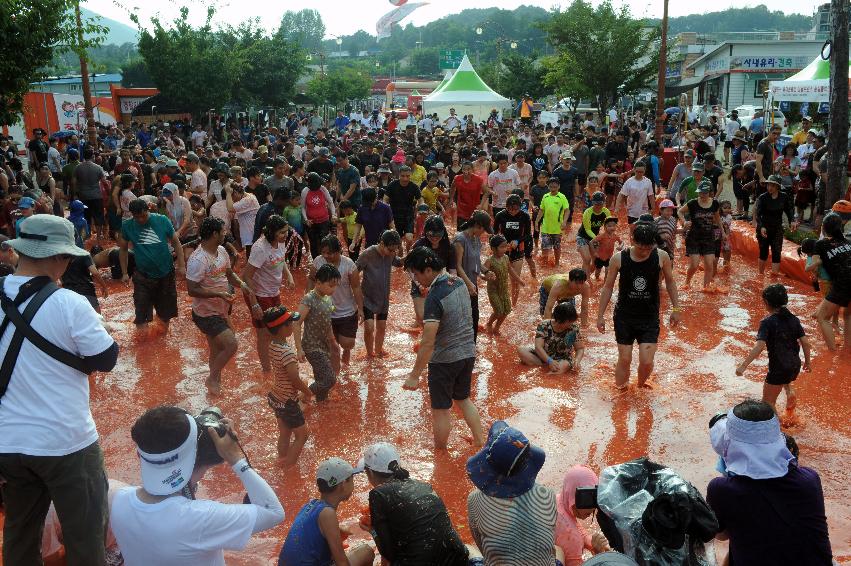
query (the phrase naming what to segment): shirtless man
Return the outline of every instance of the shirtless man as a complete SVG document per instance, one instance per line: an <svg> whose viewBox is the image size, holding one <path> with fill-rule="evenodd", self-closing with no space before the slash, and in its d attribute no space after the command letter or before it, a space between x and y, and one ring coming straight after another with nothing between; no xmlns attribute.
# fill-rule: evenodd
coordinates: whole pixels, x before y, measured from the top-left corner
<svg viewBox="0 0 851 566"><path fill-rule="evenodd" d="M561 302L568 301L574 302L577 295L581 295L581 305L580 322L582 327L588 327L589 307L589 300L591 288L587 280L587 275L583 268L574 268L567 274L554 274L542 279L540 290L540 313L543 319L551 319L554 306Z"/></svg>
<svg viewBox="0 0 851 566"><path fill-rule="evenodd" d="M634 342L639 342L638 386L650 388L647 381L652 373L660 328L659 321L660 303L659 299L660 271L663 276L671 304L670 325L675 327L681 319L681 312L676 285L672 271L672 263L669 255L656 247L656 225L640 221L636 223L632 235L632 246L614 255L611 259L608 273L601 292L596 326L600 332L605 332L604 314L612 296L616 277L620 274L618 299L614 311L613 321L618 350L618 359L615 372L616 388L622 391L627 389Z"/></svg>

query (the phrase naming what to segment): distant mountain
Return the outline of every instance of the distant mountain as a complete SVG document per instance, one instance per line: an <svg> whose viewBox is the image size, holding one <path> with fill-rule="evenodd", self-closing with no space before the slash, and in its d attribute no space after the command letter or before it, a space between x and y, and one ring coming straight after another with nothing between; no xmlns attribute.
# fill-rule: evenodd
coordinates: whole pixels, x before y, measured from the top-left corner
<svg viewBox="0 0 851 566"><path fill-rule="evenodd" d="M790 31L799 32L809 31L813 26L813 19L812 14L788 14L781 11L770 11L764 4L753 7L741 8L732 8L717 12L691 14L687 16L669 18L669 35L674 36L683 32L695 32L708 34L722 32ZM659 24L660 20L649 20L655 24Z"/></svg>
<svg viewBox="0 0 851 566"><path fill-rule="evenodd" d="M138 40L138 33L136 29L123 23L101 16L99 24L109 28L109 32L104 41L105 45L113 44L114 45L121 45L125 43L131 43L135 45ZM90 18L99 16L100 15L81 6L81 14L83 18Z"/></svg>

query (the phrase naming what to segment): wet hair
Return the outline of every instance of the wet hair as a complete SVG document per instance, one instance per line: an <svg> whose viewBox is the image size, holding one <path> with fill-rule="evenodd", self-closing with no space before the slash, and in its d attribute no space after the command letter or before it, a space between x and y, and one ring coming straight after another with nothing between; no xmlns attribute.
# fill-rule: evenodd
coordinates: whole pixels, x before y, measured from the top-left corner
<svg viewBox="0 0 851 566"><path fill-rule="evenodd" d="M603 224L604 226L611 223L612 224L617 224L619 220L617 216L611 216L604 219Z"/></svg>
<svg viewBox="0 0 851 566"><path fill-rule="evenodd" d="M341 275L338 269L330 264L326 263L317 269L315 276L315 280L320 283L326 283L335 280L341 280Z"/></svg>
<svg viewBox="0 0 851 566"><path fill-rule="evenodd" d="M275 214L270 216L263 227L262 232L263 235L269 243L274 243L277 232L287 227L288 223L286 219L279 215Z"/></svg>
<svg viewBox="0 0 851 566"><path fill-rule="evenodd" d="M815 254L816 250L816 244L817 240L814 238L807 238L802 241L800 246L797 251L799 257L803 255L811 256Z"/></svg>
<svg viewBox="0 0 851 566"><path fill-rule="evenodd" d="M342 200L339 204L339 208L340 210L347 209L353 209L353 206L351 202L347 200Z"/></svg>
<svg viewBox="0 0 851 566"><path fill-rule="evenodd" d="M148 410L140 417L136 421L131 428L131 438L141 451L151 454L160 454L172 451L184 443L190 433L190 425L186 417L186 411L178 407L170 406L160 406Z"/></svg>
<svg viewBox="0 0 851 566"><path fill-rule="evenodd" d="M581 268L574 268L569 271L568 276L568 280L572 282L582 282L587 281L587 274L585 270Z"/></svg>
<svg viewBox="0 0 851 566"><path fill-rule="evenodd" d="M436 253L430 247L417 247L408 254L404 259L404 269L409 270L413 270L419 272L424 272L428 267L434 271L439 271L443 269L444 263Z"/></svg>
<svg viewBox="0 0 851 566"><path fill-rule="evenodd" d="M213 235L222 231L224 227L224 222L221 218L215 217L206 217L201 223L199 230L199 236L202 240L206 240L213 236Z"/></svg>
<svg viewBox="0 0 851 566"><path fill-rule="evenodd" d="M411 167L407 166L408 165L404 165L399 168L399 172L400 176L402 173L411 173L412 171Z"/></svg>
<svg viewBox="0 0 851 566"><path fill-rule="evenodd" d="M559 303L553 308L552 315L553 320L558 323L575 322L578 316L574 301L565 301Z"/></svg>
<svg viewBox="0 0 851 566"><path fill-rule="evenodd" d="M495 250L502 244L507 242L506 238L502 234L497 234L490 237L489 242L490 247Z"/></svg>
<svg viewBox="0 0 851 566"><path fill-rule="evenodd" d="M772 308L777 309L784 307L788 304L788 294L784 285L780 283L774 283L764 288L762 292L762 297L766 304Z"/></svg>
<svg viewBox="0 0 851 566"><path fill-rule="evenodd" d="M400 466L400 465L395 459L388 464L389 473L383 472L379 472L370 469L370 472L381 479L389 479L391 478L399 480L407 480L410 476L408 471Z"/></svg>
<svg viewBox="0 0 851 566"><path fill-rule="evenodd" d="M91 247L90 252L91 255L94 256L103 251L105 249L101 246L96 244Z"/></svg>
<svg viewBox="0 0 851 566"><path fill-rule="evenodd" d="M399 234L396 230L385 230L381 235L379 241L387 247L401 245L401 238Z"/></svg>
<svg viewBox="0 0 851 566"><path fill-rule="evenodd" d="M633 239L636 244L643 245L653 245L657 243L656 237L657 232L654 224L643 222L637 222L633 232Z"/></svg>
<svg viewBox="0 0 851 566"><path fill-rule="evenodd" d="M131 173L123 173L120 177L120 185L122 189L131 188L135 181L136 181L136 177Z"/></svg>
<svg viewBox="0 0 851 566"><path fill-rule="evenodd" d="M797 458L799 457L799 448L797 443L794 437L786 433L782 433L784 437L787 448L794 457Z"/></svg>
<svg viewBox="0 0 851 566"><path fill-rule="evenodd" d="M752 422L760 422L770 420L776 415L770 404L760 400L748 399L737 404L733 409L733 414L740 419Z"/></svg>
<svg viewBox="0 0 851 566"><path fill-rule="evenodd" d="M322 185L322 177L316 172L310 172L307 177L307 188L311 190L315 190L319 189Z"/></svg>
<svg viewBox="0 0 851 566"><path fill-rule="evenodd" d="M362 190L361 194L362 202L367 205L374 203L377 198L377 192L373 187L369 187Z"/></svg>
<svg viewBox="0 0 851 566"><path fill-rule="evenodd" d="M284 188L279 188L274 190L273 197L273 201L289 201L291 197L291 190Z"/></svg>
<svg viewBox="0 0 851 566"><path fill-rule="evenodd" d="M319 248L320 252L326 248L330 253L336 253L340 252L342 248L339 240L336 235L332 234L328 234L322 238L319 244Z"/></svg>
<svg viewBox="0 0 851 566"><path fill-rule="evenodd" d="M509 162L507 154L501 153L497 155L496 160L497 162L504 161Z"/></svg>
<svg viewBox="0 0 851 566"><path fill-rule="evenodd" d="M148 211L148 205L146 201L138 198L131 201L128 206L128 209L131 214L137 214Z"/></svg>
<svg viewBox="0 0 851 566"><path fill-rule="evenodd" d="M825 235L831 238L841 240L844 238L843 229L843 222L841 216L835 213L829 213L823 218L822 229Z"/></svg>

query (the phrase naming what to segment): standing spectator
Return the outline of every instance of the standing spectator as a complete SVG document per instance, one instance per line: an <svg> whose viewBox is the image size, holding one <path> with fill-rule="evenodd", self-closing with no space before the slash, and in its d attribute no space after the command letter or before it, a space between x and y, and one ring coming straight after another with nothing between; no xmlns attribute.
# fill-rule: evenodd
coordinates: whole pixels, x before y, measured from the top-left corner
<svg viewBox="0 0 851 566"><path fill-rule="evenodd" d="M762 401L746 400L710 422L710 437L713 449L720 456L725 475L711 480L707 488L706 501L716 516L720 529L717 539L729 541L729 564L761 566L788 564L830 566L832 559L821 480L816 471L800 465L788 449L778 418L769 404Z"/></svg>
<svg viewBox="0 0 851 566"><path fill-rule="evenodd" d="M138 199L131 202L129 206L132 218L123 221L118 239L120 251L119 256L123 282L127 283L130 278L128 274L128 247L132 242L135 261L135 270L133 274L133 298L135 310L135 323L139 329L143 329L153 320L154 308L158 317L164 324L167 332L169 320L177 316L177 296L175 274L185 275L185 265L183 248L170 220L165 216L149 212L146 201ZM169 249L170 241L177 257L176 266Z"/></svg>
<svg viewBox="0 0 851 566"><path fill-rule="evenodd" d="M252 193L247 193L243 187L232 182L224 187L227 208L229 212L235 215L239 230L240 243L245 249L246 253L246 257L250 257L253 240L255 220L260 206L256 197Z"/></svg>
<svg viewBox="0 0 851 566"><path fill-rule="evenodd" d="M490 216L484 211L476 210L456 235L453 241L456 255L456 267L458 276L465 284L469 294L471 306L472 325L474 336L474 342L477 338L479 318L478 287L478 278L480 274L486 276L489 280L494 278L493 274L488 274L481 266L481 236L482 232L492 233Z"/></svg>
<svg viewBox="0 0 851 566"><path fill-rule="evenodd" d="M653 185L649 178L645 177L645 166L643 162L637 162L633 170L634 176L627 179L624 183L618 195L615 213L625 206L627 210L628 224L634 224L642 214L652 211L655 203L655 194L653 189Z"/></svg>
<svg viewBox="0 0 851 566"><path fill-rule="evenodd" d="M0 474L5 480L3 491L5 516L3 554L3 564L41 564L42 530L51 500L57 509L65 539L66 561L69 566L101 566L105 565L104 540L107 518L107 492L103 456L89 404L89 373L111 371L117 360L118 346L107 333L86 298L67 289L59 289L51 282L59 279L72 258L89 254L74 244L74 227L68 220L51 215L38 215L23 222L23 237L5 242L20 255L16 272L1 280L5 312L41 305L25 320L3 317L0 351L5 362L12 362L8 372L0 375ZM27 324L51 344L66 354L61 361L21 336L22 324ZM15 302L6 306L6 298Z"/></svg>
<svg viewBox="0 0 851 566"><path fill-rule="evenodd" d="M200 158L193 152L189 152L186 156L186 170L191 176L189 186L189 190L192 194L201 196L202 198L206 197L208 189L208 183L207 176L200 165Z"/></svg>
<svg viewBox="0 0 851 566"><path fill-rule="evenodd" d="M33 138L27 145L28 150L29 166L32 171L37 171L40 165L48 163L48 145L43 139L45 132L42 128L35 128L33 131Z"/></svg>
<svg viewBox="0 0 851 566"><path fill-rule="evenodd" d="M421 372L428 366L428 384L432 413L433 432L435 448L446 449L452 423L450 413L453 403L458 405L471 432L474 445L481 446L484 440L480 417L477 409L469 397L476 350L473 328L472 303L468 298L469 293L460 279L446 273L444 264L433 250L420 246L405 258L405 268L412 273L415 281L420 287L428 290L424 306L423 318L424 326L415 364L402 388L410 390L418 389Z"/></svg>
<svg viewBox="0 0 851 566"><path fill-rule="evenodd" d="M74 170L74 198L81 200L86 206L85 212L86 219L93 233L95 233L98 239L104 239L106 230L103 200L100 181L106 178L106 174L102 168L94 162L94 150L87 146L83 151L83 161Z"/></svg>
<svg viewBox="0 0 851 566"><path fill-rule="evenodd" d="M502 564L530 566L552 566L561 564L562 552L554 546L554 532L557 518L556 497L552 489L539 484L535 480L545 460L545 452L540 448L532 445L522 432L501 420L491 426L486 444L479 453L469 459L466 466L468 476L476 488L468 496L467 504L469 525L472 536L483 555L485 564Z"/></svg>

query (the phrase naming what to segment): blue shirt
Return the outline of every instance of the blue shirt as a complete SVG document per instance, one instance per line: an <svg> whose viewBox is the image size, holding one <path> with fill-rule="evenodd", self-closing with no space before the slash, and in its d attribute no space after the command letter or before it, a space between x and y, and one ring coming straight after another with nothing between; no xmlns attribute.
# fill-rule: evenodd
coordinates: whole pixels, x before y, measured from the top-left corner
<svg viewBox="0 0 851 566"><path fill-rule="evenodd" d="M347 127L351 120L346 116L339 116L334 120L334 125L337 130L341 132Z"/></svg>
<svg viewBox="0 0 851 566"><path fill-rule="evenodd" d="M289 530L287 537L279 555L278 566L324 566L332 564L332 556L326 540L322 534L318 524L319 515L326 508L330 508L329 504L321 500L313 499L302 507Z"/></svg>
<svg viewBox="0 0 851 566"><path fill-rule="evenodd" d="M763 132L764 128L764 118L759 117L753 119L750 126L751 131L758 134Z"/></svg>

